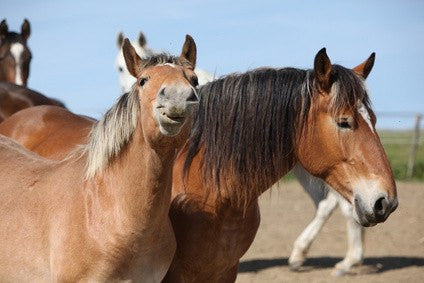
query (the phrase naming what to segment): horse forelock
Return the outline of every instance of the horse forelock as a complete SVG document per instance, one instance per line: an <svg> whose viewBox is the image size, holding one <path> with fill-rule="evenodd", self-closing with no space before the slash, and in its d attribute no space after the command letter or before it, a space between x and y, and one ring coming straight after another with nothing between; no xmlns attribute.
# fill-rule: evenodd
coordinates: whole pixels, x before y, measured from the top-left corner
<svg viewBox="0 0 424 283"><path fill-rule="evenodd" d="M368 110L371 110L371 105L367 90L365 84L364 80L362 79L351 70L343 67L339 65L332 65L332 76L334 81L331 88L331 98L330 111L333 116L338 116L344 111L348 109L352 110L353 112L357 112L360 107L363 106Z"/></svg>

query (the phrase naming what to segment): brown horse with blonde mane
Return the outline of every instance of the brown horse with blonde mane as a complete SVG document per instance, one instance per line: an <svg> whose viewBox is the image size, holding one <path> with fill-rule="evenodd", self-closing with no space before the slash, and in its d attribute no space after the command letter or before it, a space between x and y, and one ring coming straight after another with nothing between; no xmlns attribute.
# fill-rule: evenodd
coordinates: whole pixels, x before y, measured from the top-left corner
<svg viewBox="0 0 424 283"><path fill-rule="evenodd" d="M196 58L196 46L191 37L187 36L181 56L176 58L162 53L146 59L140 59L127 39L123 47L128 70L138 79L132 91L120 97L117 102L92 129L88 138L88 143L61 161L53 161L42 158L26 150L8 138L0 137L0 213L2 217L0 224L0 281L108 281L129 280L145 282L160 282L166 273L174 255L175 240L168 214L171 194L172 170L176 152L186 139L190 128L189 117L198 101L193 82L197 80L193 71Z"/></svg>
<svg viewBox="0 0 424 283"><path fill-rule="evenodd" d="M258 197L289 171L298 162L311 174L322 179L353 205L354 219L365 226L371 226L384 221L397 206L396 188L390 167L374 126L376 119L370 105L364 82L374 64L374 53L363 63L351 70L338 65L332 65L324 48L315 56L314 69L306 70L287 68L280 69L262 68L242 74L229 75L200 88L200 105L195 115L191 135L178 157L174 168L172 198L170 216L177 240L177 251L164 282L232 282L236 279L239 260L251 245L259 225ZM28 119L23 117L14 123L24 122ZM25 140L16 132L15 139ZM67 130L77 132L76 128ZM61 145L55 149L61 151Z"/></svg>

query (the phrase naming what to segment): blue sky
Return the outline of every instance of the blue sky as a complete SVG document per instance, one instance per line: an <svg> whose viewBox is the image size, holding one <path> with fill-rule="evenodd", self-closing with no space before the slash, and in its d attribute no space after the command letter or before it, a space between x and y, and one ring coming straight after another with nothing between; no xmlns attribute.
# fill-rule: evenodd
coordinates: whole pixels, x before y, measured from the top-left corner
<svg viewBox="0 0 424 283"><path fill-rule="evenodd" d="M72 111L97 117L113 104L120 93L117 72L114 67L114 60L117 53L116 34L121 31L134 40L140 30L147 36L149 46L157 50L179 54L186 32L194 36L198 49L198 66L213 73L224 75L231 72L241 72L261 66L311 68L316 51L325 46L331 61L351 68L365 60L373 52L377 53L376 63L367 81L375 111L379 112L396 111L424 112L424 92L420 84L424 78L424 1L395 0L377 1L276 1L225 1L221 0L141 1L89 1L85 0L61 1L56 0L38 1L0 0L0 18L7 18L10 30L19 30L24 17L30 20L32 32L29 42L33 55L29 83L29 87L64 101ZM380 127L412 127L412 119L389 118L381 117Z"/></svg>

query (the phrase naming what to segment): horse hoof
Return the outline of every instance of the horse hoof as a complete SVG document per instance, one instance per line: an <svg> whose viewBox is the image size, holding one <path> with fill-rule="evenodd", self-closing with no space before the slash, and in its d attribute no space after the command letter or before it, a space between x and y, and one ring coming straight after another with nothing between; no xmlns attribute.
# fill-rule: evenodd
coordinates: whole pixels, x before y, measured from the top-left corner
<svg viewBox="0 0 424 283"><path fill-rule="evenodd" d="M333 270L332 275L333 276L337 277L341 277L347 274L348 272L347 270L341 269L337 269L337 268Z"/></svg>
<svg viewBox="0 0 424 283"><path fill-rule="evenodd" d="M304 262L305 261L296 261L294 262L290 262L289 264L289 268L290 270L295 272L300 270L300 269L302 266Z"/></svg>

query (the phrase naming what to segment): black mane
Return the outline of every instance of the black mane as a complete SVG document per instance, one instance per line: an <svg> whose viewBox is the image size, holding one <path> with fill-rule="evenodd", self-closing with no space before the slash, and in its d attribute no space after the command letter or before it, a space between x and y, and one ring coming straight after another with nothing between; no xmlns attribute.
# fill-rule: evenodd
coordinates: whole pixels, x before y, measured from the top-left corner
<svg viewBox="0 0 424 283"><path fill-rule="evenodd" d="M317 95L313 70L306 70L291 68L276 69L270 68L261 68L241 74L231 74L201 87L199 91L200 101L198 110L194 115L192 131L187 143L188 149L183 171L187 173L195 155L202 149L202 166L204 183L219 194L223 189L240 204L246 201L251 196L258 196L262 190L270 186L281 177L281 172L286 172L296 161L294 146L307 121L309 111ZM369 102L362 80L350 70L338 65L332 65L333 96L331 108L335 113L347 107L355 108L359 100L369 108ZM228 184L228 176L237 181L237 188L228 188L235 183Z"/></svg>

